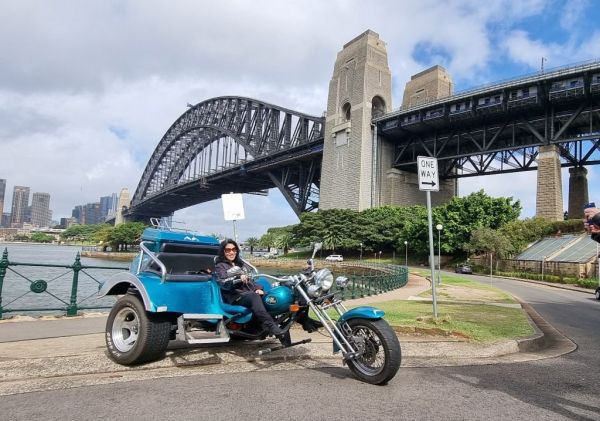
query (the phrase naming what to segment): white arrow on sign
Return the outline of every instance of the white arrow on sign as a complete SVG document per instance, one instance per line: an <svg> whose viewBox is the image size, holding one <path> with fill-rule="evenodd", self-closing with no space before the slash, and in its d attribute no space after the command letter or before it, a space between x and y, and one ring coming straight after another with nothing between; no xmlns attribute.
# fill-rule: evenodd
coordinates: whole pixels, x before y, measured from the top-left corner
<svg viewBox="0 0 600 421"><path fill-rule="evenodd" d="M439 177L438 170L437 159L432 157L419 156L417 157L418 175L418 182L420 191L439 191Z"/></svg>

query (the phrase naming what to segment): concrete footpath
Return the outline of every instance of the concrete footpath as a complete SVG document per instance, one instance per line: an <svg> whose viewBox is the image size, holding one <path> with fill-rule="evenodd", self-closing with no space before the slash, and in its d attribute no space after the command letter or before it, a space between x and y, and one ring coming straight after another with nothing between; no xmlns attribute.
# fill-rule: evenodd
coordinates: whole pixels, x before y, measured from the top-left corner
<svg viewBox="0 0 600 421"><path fill-rule="evenodd" d="M301 329L294 328L291 332L293 341L311 337L312 342L260 356L257 351L279 343L272 338L261 342L239 342L215 345L191 346L185 343L172 342L165 358L159 361L134 367L125 367L114 363L107 357L104 339L106 314L96 313L82 316L49 320L18 317L0 322L0 396L18 393L165 377L171 377L257 370L282 370L342 366L341 357L333 354L331 340L326 334L316 333L308 334ZM573 351L577 346L561 335L528 306L523 305L536 327L534 336L520 340L509 340L486 345L476 344L453 338L442 337L398 335L402 345L402 367L422 367L488 364L518 362L553 357ZM375 296L347 301L348 305L367 305L395 299L411 299L429 288L429 282L421 277L411 275L407 287Z"/></svg>

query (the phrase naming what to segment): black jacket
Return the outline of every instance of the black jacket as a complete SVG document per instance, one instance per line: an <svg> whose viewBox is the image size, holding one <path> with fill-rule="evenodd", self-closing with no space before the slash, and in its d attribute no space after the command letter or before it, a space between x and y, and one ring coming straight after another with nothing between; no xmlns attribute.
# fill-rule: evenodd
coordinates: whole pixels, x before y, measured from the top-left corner
<svg viewBox="0 0 600 421"><path fill-rule="evenodd" d="M250 292L254 293L255 290L263 288L256 284L253 280L249 279L246 283L240 282L236 282L228 277L227 272L229 269L235 266L233 263L222 261L215 264L215 271L224 300L229 303L233 303L239 299L244 294Z"/></svg>

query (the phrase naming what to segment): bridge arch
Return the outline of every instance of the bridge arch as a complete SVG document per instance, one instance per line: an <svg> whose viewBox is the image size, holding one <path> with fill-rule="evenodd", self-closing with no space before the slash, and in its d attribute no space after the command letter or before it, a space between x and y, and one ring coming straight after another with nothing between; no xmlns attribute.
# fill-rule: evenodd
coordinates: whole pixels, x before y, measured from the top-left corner
<svg viewBox="0 0 600 421"><path fill-rule="evenodd" d="M231 187L237 185L231 180L226 185L228 191L247 193L277 186L297 214L317 207L319 182L324 118L312 116L246 97L225 96L210 99L189 107L171 126L162 137L149 160L134 194L128 213L130 217L139 219L150 216L167 216L176 210L217 198L222 194L216 181L229 177L234 178L236 174L246 176L236 190ZM193 190L203 190L203 194L195 194Z"/></svg>

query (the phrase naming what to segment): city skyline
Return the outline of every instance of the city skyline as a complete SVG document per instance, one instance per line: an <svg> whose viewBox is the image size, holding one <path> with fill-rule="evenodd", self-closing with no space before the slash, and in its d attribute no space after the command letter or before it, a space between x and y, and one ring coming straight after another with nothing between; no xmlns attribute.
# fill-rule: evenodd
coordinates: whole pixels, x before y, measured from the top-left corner
<svg viewBox="0 0 600 421"><path fill-rule="evenodd" d="M346 43L369 28L378 33L387 48L393 83L392 104L394 110L400 105L405 83L415 74L437 63L448 70L458 91L488 83L600 57L599 11L591 1L540 0L475 2L466 0L450 2L345 1L343 9L338 2L281 2L261 0L250 3L239 1L206 4L183 0L177 0L169 4L152 0L123 7L92 0L93 8L71 0L58 0L50 4L37 0L28 0L0 5L0 37L17 41L0 46L3 57L12 57L5 65L0 86L0 149L5 157L1 177L21 183L51 193L56 218L70 214L73 205L94 201L125 186L133 194L151 154L166 131L190 105L223 95L246 96L320 117L326 107L328 86L337 54ZM278 190L271 190L268 197L245 195L246 220L237 222L240 239L260 235L269 227L297 223L298 219ZM476 177L459 181L459 196L483 189L491 196L513 197L523 204L522 218L535 215L535 177L517 174ZM232 234L231 224L225 221L219 200L178 211L173 219L199 231ZM589 187L600 183L600 171L594 166L588 166ZM566 210L568 173L563 170L563 200ZM33 18L36 23L21 31Z"/></svg>
<svg viewBox="0 0 600 421"><path fill-rule="evenodd" d="M7 179L0 178L0 218L4 215L9 215L8 225L23 225L28 216L26 215L28 207L30 211L29 222L32 226L44 227L56 224L62 219L66 218L68 219L73 217L73 211L78 207L85 207L91 205L98 205L98 216L94 217L92 223L101 223L105 221L102 218L111 212L115 212L118 201L118 195L114 192L106 196L99 197L97 201L79 205L73 205L72 211L67 215L53 216L53 211L50 207L52 193L32 191L31 186L24 186L15 184L12 188L13 192L10 202L6 200L7 198L6 192L11 190L6 186L10 186ZM17 210L17 216L13 218L14 209ZM14 207L13 206L16 197L18 202ZM0 227L3 226L1 219L0 220ZM10 212L5 211L10 208ZM31 200L28 199L31 194Z"/></svg>

